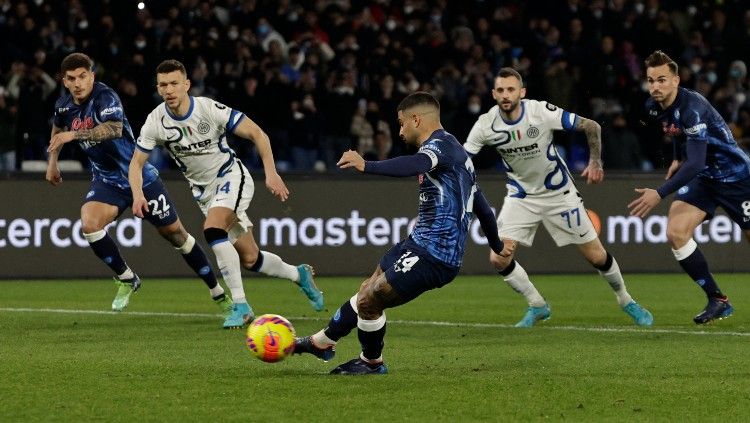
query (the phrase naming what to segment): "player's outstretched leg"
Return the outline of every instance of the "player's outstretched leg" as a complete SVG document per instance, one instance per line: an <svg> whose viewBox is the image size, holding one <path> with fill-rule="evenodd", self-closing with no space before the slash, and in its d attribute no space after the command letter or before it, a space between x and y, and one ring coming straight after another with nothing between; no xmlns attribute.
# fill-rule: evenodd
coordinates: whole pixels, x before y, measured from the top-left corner
<svg viewBox="0 0 750 423"><path fill-rule="evenodd" d="M335 346L338 340L349 334L357 325L358 317L356 307L358 294L356 294L350 299L344 302L335 313L330 320L326 328L310 336L295 339L295 347L293 351L294 354L301 354L306 353L314 355L324 361L329 361L335 356Z"/></svg>
<svg viewBox="0 0 750 423"><path fill-rule="evenodd" d="M530 280L527 273L524 268L513 259L506 268L498 272L504 279L507 284L517 292L523 295L528 303L528 307L524 316L515 326L524 328L531 327L537 322L549 319L551 315L551 309L549 305L540 294Z"/></svg>
<svg viewBox="0 0 750 423"><path fill-rule="evenodd" d="M266 251L258 251L257 257L251 266L244 266L250 270L270 276L288 279L298 285L301 292L305 294L314 310L321 311L324 309L324 299L322 291L316 285L314 279L314 271L311 265L306 264L302 264L296 267L285 262L276 254Z"/></svg>
<svg viewBox="0 0 750 423"><path fill-rule="evenodd" d="M715 320L719 320L731 316L734 310L726 295L722 293L708 268L707 262L701 251L697 248L697 244L691 237L681 248L671 250L683 269L703 290L707 296L708 302L706 306L702 312L695 316L693 320L697 324L705 324Z"/></svg>
<svg viewBox="0 0 750 423"><path fill-rule="evenodd" d="M653 316L649 311L633 300L631 296L628 292L618 264L612 255L606 251L606 258L604 264L599 266L595 265L594 266L602 277L606 280L616 295L618 303L624 312L633 319L634 323L639 326L651 326L653 323Z"/></svg>

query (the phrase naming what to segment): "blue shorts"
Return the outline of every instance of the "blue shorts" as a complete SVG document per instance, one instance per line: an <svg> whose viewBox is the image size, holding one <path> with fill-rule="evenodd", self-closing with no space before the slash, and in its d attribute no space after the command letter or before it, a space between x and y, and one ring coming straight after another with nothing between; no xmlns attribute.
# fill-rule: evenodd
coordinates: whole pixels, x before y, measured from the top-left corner
<svg viewBox="0 0 750 423"><path fill-rule="evenodd" d="M744 230L750 230L750 178L735 182L718 182L705 178L697 177L679 189L674 199L688 203L707 213L707 219L712 218L718 206L725 210L728 216Z"/></svg>
<svg viewBox="0 0 750 423"><path fill-rule="evenodd" d="M165 187L160 179L157 179L143 187L144 194L148 202L149 208L149 212L143 217L156 227L167 226L177 221L178 217L176 209ZM118 209L118 217L123 211L132 207L132 192L128 189L123 189L107 183L97 180L93 180L84 202L96 201L116 206Z"/></svg>
<svg viewBox="0 0 750 423"><path fill-rule="evenodd" d="M453 280L458 274L459 268L451 267L439 261L429 254L426 250L415 243L411 238L407 238L394 246L384 255L380 262L380 268L384 270L386 279L406 302L410 301L429 290L442 287Z"/></svg>

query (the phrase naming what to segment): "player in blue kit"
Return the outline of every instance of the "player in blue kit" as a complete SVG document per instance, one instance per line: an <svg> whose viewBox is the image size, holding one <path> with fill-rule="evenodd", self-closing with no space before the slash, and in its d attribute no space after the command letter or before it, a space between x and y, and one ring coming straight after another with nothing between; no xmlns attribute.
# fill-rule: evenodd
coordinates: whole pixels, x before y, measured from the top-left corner
<svg viewBox="0 0 750 423"><path fill-rule="evenodd" d="M456 277L462 262L470 220L476 214L493 250L499 254L503 247L498 235L493 212L477 185L472 162L457 139L443 129L440 122L440 107L438 101L429 93L417 92L406 97L397 108L401 136L407 144L419 146L417 154L381 161L366 161L355 151L346 151L337 164L342 168L353 168L364 173L401 177L419 175L419 203L417 224L409 236L394 246L383 256L373 274L362 283L358 292L337 310L326 328L310 336L296 339L294 354L309 353L327 361L335 356L335 343L356 327L363 352L358 357L333 369L331 374L382 374L388 372L382 356L386 326L385 309L405 304L427 291L444 286Z"/></svg>
<svg viewBox="0 0 750 423"><path fill-rule="evenodd" d="M692 236L697 226L713 216L717 207L722 207L733 221L737 223L750 240L750 159L738 146L724 120L701 94L679 87L678 65L662 51L655 51L645 60L650 97L645 106L649 116L660 123L665 134L673 138L675 157L667 172L666 181L658 189L644 188L636 189L640 196L629 204L631 215L643 218L666 196L677 192L668 214L667 236L674 255L682 268L705 292L709 300L704 310L693 318L696 324L703 324L732 315L733 308L726 295L722 293L709 270L707 262Z"/></svg>
<svg viewBox="0 0 750 423"><path fill-rule="evenodd" d="M112 310L121 311L128 305L131 294L139 289L141 283L139 278L127 265L114 241L107 233L105 227L116 219L133 202L128 179L128 169L135 145L133 134L118 95L108 86L95 80L92 61L86 54L74 53L67 56L61 63L61 71L63 82L69 93L60 97L55 104L54 120L49 148L49 157L46 178L54 187L63 182L57 161L60 150L65 143L77 140L89 159L93 176L90 189L86 195L81 211L82 231L92 250L116 275L117 294L112 304ZM176 209L159 177L158 171L149 164L143 171L144 184L151 211L145 218L156 227L160 235L170 242L189 265L207 285L214 300L225 314L232 312L232 302L218 283L207 257L195 240L185 229L178 217Z"/></svg>

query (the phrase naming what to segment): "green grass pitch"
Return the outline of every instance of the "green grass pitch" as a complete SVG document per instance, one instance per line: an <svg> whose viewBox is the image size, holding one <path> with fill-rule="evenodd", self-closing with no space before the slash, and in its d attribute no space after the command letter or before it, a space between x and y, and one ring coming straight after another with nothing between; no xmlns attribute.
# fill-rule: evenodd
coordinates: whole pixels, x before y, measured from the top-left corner
<svg viewBox="0 0 750 423"><path fill-rule="evenodd" d="M718 275L718 280L736 308L735 316L707 326L695 326L691 319L704 305L703 293L684 275L626 275L631 295L655 314L654 328L636 328L619 308L607 284L596 275L538 276L533 279L552 307L552 318L530 330L511 327L522 316L526 303L497 277L461 277L443 289L430 292L411 303L387 312L389 321L384 356L391 372L384 376L348 377L327 375L334 366L355 356L359 350L355 332L338 344L336 359L326 364L310 356L295 356L274 365L255 360L244 346L244 331L219 329L221 322L204 286L196 280L144 280L143 289L133 296L127 312L116 314L107 311L115 290L111 281L0 281L0 421L377 421L701 421L742 421L750 416L750 283L746 274ZM256 313L278 313L290 319L301 336L321 329L335 309L358 288L359 278L318 278L318 284L325 291L328 311L316 314L293 284L278 280L246 278L245 287Z"/></svg>

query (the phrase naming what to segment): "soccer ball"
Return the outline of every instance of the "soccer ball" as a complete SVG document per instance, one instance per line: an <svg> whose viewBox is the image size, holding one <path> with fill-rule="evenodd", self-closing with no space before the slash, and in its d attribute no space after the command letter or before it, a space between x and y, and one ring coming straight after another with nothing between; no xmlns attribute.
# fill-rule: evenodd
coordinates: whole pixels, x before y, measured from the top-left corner
<svg viewBox="0 0 750 423"><path fill-rule="evenodd" d="M246 342L248 347L254 356L265 362L277 362L282 360L287 356L291 354L294 349L295 330L290 322L282 316L273 314L265 314L256 318L247 329L247 335Z"/></svg>

